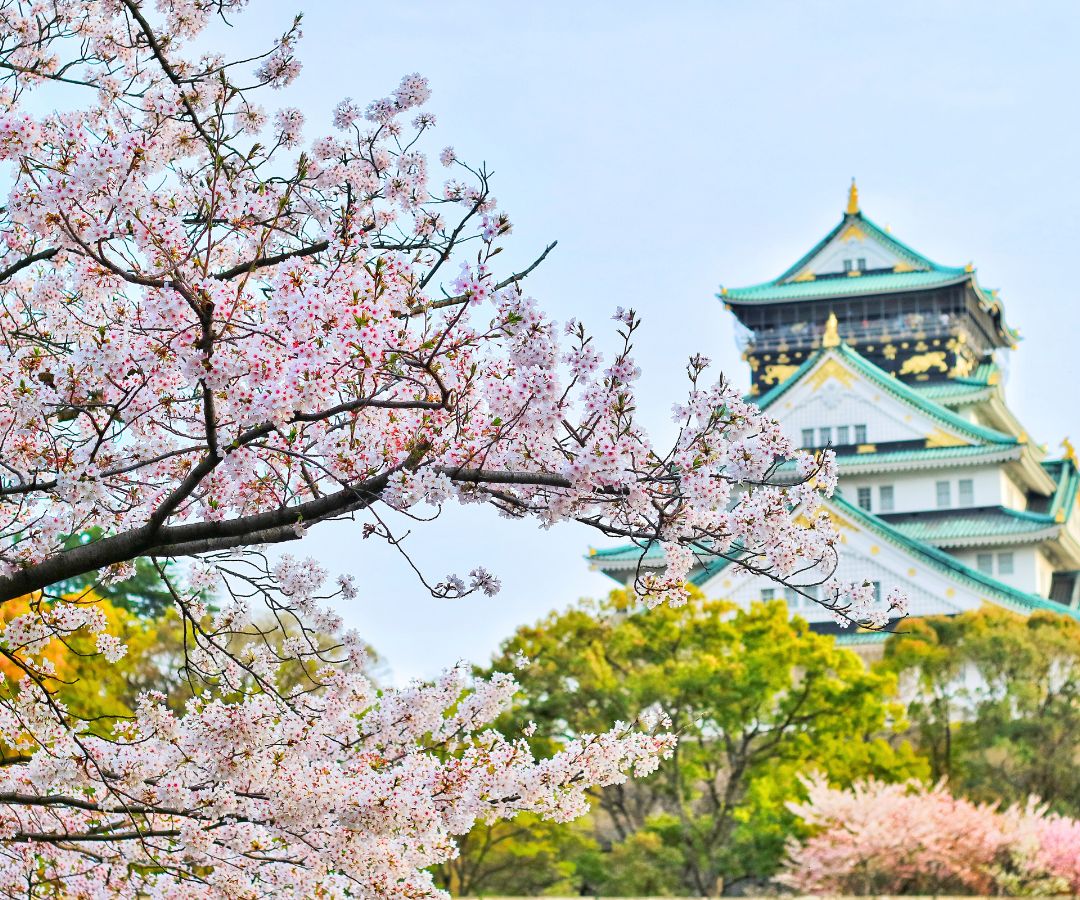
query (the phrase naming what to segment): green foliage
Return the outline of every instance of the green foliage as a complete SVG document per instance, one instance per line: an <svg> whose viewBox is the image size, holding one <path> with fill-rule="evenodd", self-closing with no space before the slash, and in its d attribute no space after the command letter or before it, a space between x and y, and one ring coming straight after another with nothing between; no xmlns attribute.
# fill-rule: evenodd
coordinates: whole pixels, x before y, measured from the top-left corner
<svg viewBox="0 0 1080 900"><path fill-rule="evenodd" d="M153 561L147 558L137 558L134 562L134 572L130 578L111 584L103 584L99 572L55 584L50 588L50 592L57 595L74 595L90 589L98 596L108 599L113 605L143 617L156 618L162 616L173 606L173 597ZM104 535L101 528L93 527L69 537L65 543L68 548L98 540Z"/></svg>
<svg viewBox="0 0 1080 900"><path fill-rule="evenodd" d="M677 896L685 893L683 876L685 869L685 854L678 842L679 832L677 820L669 816L660 816L647 822L644 828L611 847L611 851L603 861L599 883L602 894L614 896Z"/></svg>
<svg viewBox="0 0 1080 900"><path fill-rule="evenodd" d="M84 720L88 729L95 734L109 736L117 722L133 715L140 694L154 689L168 696L174 709L179 709L190 694L179 673L184 659L184 630L174 610L154 618L138 615L91 589L82 589L75 595L81 605L95 605L104 615L108 633L118 638L127 648L126 654L115 662L105 664L98 650L96 637L84 627L66 635L63 641L54 637L39 652L54 668L54 677L41 682L76 717ZM12 652L0 659L0 672L4 676L0 691L5 697L18 691L26 673L24 653ZM48 604L49 600L33 594L8 601L0 612L0 621L5 623L32 610L38 604Z"/></svg>
<svg viewBox="0 0 1080 900"><path fill-rule="evenodd" d="M610 852L579 862L579 884L604 895L716 894L725 880L772 873L796 824L785 804L801 795L797 774L818 769L841 786L871 775L891 780L926 775L926 765L894 733L904 726L901 707L889 700L895 685L894 675L867 671L859 657L836 646L833 638L812 633L802 620L791 620L783 603L756 605L745 611L694 592L688 605L644 611L622 590L599 602L586 602L519 631L504 644L494 668L508 668L519 651L533 661L518 675L523 688L520 705L502 726L511 730L532 719L538 726L533 742L536 752L548 752L574 736L604 729L614 720L633 721L641 711L656 707L668 715L681 738L674 758L649 779L606 788L597 795L593 817L598 842Z"/></svg>
<svg viewBox="0 0 1080 900"><path fill-rule="evenodd" d="M152 603L125 604L102 594L99 590L83 587L68 595L70 601L100 609L108 623L106 631L120 640L128 651L115 662L105 662L97 648L96 635L84 627L48 642L41 653L54 668L54 677L44 683L75 717L84 720L89 731L109 737L117 722L133 717L140 695L151 690L163 694L169 707L179 713L192 696L219 682L219 677L189 664L188 653L203 641L211 621L209 614L199 624L180 616L174 607L153 616L137 611L152 608ZM249 628L226 636L227 646L236 659L244 660L246 646L267 645L280 653L284 639L301 634L293 621L257 621ZM274 688L282 693L318 689L317 671L324 663L315 657L283 663L275 673ZM0 657L0 696L17 691L25 674L20 653ZM53 602L48 596L28 595L7 602L0 611L0 624L31 611L36 605ZM335 658L336 640L309 631L304 637L325 652L325 658ZM237 693L221 693L227 699L239 699L241 690L254 693L262 688L249 676L239 680ZM380 661L374 650L369 648L369 677L376 679Z"/></svg>
<svg viewBox="0 0 1080 900"><path fill-rule="evenodd" d="M914 737L931 761L934 777L948 777L953 790L979 800L1023 802L1033 793L1057 811L1073 815L1080 814L1080 628L1080 623L1067 616L1042 611L1025 618L993 607L950 617L932 617L907 623L905 633L890 638L879 670L900 674L903 692L911 698L908 709Z"/></svg>

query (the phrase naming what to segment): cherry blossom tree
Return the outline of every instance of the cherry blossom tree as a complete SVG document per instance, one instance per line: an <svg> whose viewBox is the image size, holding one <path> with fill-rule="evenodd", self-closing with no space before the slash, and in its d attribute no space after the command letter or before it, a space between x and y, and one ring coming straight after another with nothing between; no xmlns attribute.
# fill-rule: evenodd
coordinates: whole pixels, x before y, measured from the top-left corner
<svg viewBox="0 0 1080 900"><path fill-rule="evenodd" d="M503 737L487 727L516 690L510 674L475 683L455 669L434 683L379 693L363 673L363 645L332 609L358 594L352 575L330 586L316 561L261 552L333 519L358 518L357 535L403 544L386 524L386 509L424 520L447 501L490 504L501 515L586 524L610 536L664 547L667 568L640 572L636 589L649 604L685 601L684 579L697 556L720 557L799 587L831 578L837 537L818 502L836 483L832 458L800 453L726 382L708 383L704 357L689 361L689 399L674 408L675 436L667 450L654 445L636 419L632 341L640 322L633 311L615 311L620 348L606 360L581 322L553 323L523 287L550 247L521 271L498 271L511 222L492 197L489 172L442 150L443 184L429 173L428 83L411 74L388 96L367 105L343 99L328 134L306 139L300 109L264 109L261 98L298 77L299 18L263 55L239 60L191 49L208 27L224 28L247 0L0 0L0 156L7 185L0 256L0 603L22 598L29 610L7 622L0 652L21 673L0 696L0 891L21 896L423 896L433 891L424 869L453 855L455 833L523 810L562 820L584 810L584 789L650 771L673 744L638 721L576 739L553 757L535 760L524 737ZM77 632L94 634L103 666L127 652L94 602L54 587L91 576L108 585L131 576L136 558L156 565L186 627L184 674L198 696L182 711L150 693L107 740L55 696L56 670L40 649ZM830 582L822 600L844 622L882 623L889 611L871 607L871 587ZM480 569L429 585L440 597L498 590L496 577ZM307 683L281 687L280 667L302 661ZM265 604L281 632L273 638L253 608Z"/></svg>
<svg viewBox="0 0 1080 900"><path fill-rule="evenodd" d="M1035 855L1035 864L1062 881L1061 890L1074 895L1080 893L1080 821L1060 815L1051 815L1040 822L1037 828L1037 849Z"/></svg>
<svg viewBox="0 0 1080 900"><path fill-rule="evenodd" d="M891 784L871 779L846 790L832 788L822 776L806 778L807 801L790 805L812 832L804 841L792 840L781 882L801 892L856 895L915 894L1046 895L1075 893L1080 875L1080 822L1048 813L1035 797L1001 810L997 804L978 804L951 794L944 781L929 785L915 781Z"/></svg>

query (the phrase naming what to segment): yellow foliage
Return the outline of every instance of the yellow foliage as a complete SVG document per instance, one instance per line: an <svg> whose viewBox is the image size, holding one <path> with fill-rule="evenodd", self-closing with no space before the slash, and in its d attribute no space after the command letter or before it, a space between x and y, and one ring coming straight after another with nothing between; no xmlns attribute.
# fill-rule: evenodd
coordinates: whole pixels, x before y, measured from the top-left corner
<svg viewBox="0 0 1080 900"><path fill-rule="evenodd" d="M83 627L62 640L53 637L44 649L33 654L36 659L46 659L54 668L54 675L44 684L75 716L99 721L102 727L94 730L109 730L116 719L132 715L138 694L149 689L172 693L179 687L178 670L182 662L183 632L178 616L172 611L158 618L141 617L119 606L90 589L64 596L61 601L43 601L38 594L19 597L0 606L0 627L4 628L17 617L34 612L38 603L57 602L98 606L107 621L106 631L127 646L127 654L117 662L110 663L97 651L96 636ZM27 651L6 651L0 657L0 669L6 680L7 690L13 690L26 674L19 662L27 659Z"/></svg>

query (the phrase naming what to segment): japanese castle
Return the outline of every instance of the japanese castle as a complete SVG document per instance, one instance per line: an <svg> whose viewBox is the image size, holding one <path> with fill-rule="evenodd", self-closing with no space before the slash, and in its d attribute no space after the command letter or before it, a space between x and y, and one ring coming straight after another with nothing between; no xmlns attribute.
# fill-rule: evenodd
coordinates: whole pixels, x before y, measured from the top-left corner
<svg viewBox="0 0 1080 900"><path fill-rule="evenodd" d="M882 594L897 586L909 596L911 615L954 614L990 603L1023 613L1048 608L1080 616L1080 469L1068 439L1058 457L1031 439L1006 402L1002 379L1002 354L1016 347L1018 335L1008 324L997 291L981 287L973 266L947 267L932 262L862 215L853 181L844 214L837 226L778 278L745 288L723 288L719 296L740 323L739 340L752 375L751 398L781 424L789 438L810 449L833 447L837 456L840 489L825 505L844 542L836 575L843 580L873 583ZM835 630L831 615L812 601L758 576L738 572L726 560L701 559L691 578L708 595L743 603L787 595L788 604L817 630ZM589 565L623 584L633 580L640 566L660 565L658 550L627 546L590 552ZM852 642L877 642L879 634L848 634Z"/></svg>

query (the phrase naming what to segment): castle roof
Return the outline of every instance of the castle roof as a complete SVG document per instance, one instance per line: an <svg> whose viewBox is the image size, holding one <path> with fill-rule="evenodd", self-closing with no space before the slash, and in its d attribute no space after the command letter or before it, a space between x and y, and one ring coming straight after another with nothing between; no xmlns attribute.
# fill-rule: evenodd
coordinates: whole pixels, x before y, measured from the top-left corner
<svg viewBox="0 0 1080 900"><path fill-rule="evenodd" d="M744 287L723 288L718 297L732 307L796 303L804 301L916 292L963 284L968 285L985 311L990 314L1005 341L1012 345L1020 336L1005 323L1003 306L995 291L981 287L973 265L945 266L935 262L898 239L864 215L858 206L857 191L853 183L847 209L838 224L788 269L772 280ZM852 265L857 261L864 262L864 266Z"/></svg>
<svg viewBox="0 0 1080 900"><path fill-rule="evenodd" d="M1038 610L1059 612L1080 619L1080 611L1013 587L963 563L947 552L906 533L902 529L846 500L840 492L824 502L827 509L897 548L917 561L986 595L994 602L1018 612L1028 613ZM615 573L641 565L646 568L662 566L663 553L655 543L643 548L635 545L593 551L588 558L592 566L620 581ZM699 551L700 566L688 580L701 588L733 564L732 559Z"/></svg>

